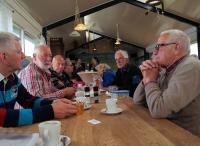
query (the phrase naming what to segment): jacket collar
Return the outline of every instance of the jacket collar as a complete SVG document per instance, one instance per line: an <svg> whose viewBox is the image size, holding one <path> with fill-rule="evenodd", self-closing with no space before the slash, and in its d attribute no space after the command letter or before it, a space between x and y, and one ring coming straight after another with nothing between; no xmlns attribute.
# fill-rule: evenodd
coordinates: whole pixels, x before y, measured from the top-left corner
<svg viewBox="0 0 200 146"><path fill-rule="evenodd" d="M0 72L0 82L5 78Z"/></svg>

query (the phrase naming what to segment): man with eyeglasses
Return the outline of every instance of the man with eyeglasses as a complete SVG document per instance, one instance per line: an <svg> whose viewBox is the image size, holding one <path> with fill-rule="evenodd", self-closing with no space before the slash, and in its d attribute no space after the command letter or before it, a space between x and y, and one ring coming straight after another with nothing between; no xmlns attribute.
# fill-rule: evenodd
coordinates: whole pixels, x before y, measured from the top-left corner
<svg viewBox="0 0 200 146"><path fill-rule="evenodd" d="M15 127L19 126L28 125L46 120L50 120L54 118L64 118L73 114L77 112L77 108L70 100L64 99L59 99L54 101L44 98L33 96L28 92L22 84L20 80L14 72L21 68L21 62L25 56L21 49L20 43L18 38L12 34L7 32L0 32L0 127ZM14 106L17 101L24 109L15 109Z"/></svg>
<svg viewBox="0 0 200 146"><path fill-rule="evenodd" d="M158 39L158 41L153 54L152 60L146 60L140 65L140 69L143 75L143 79L136 89L134 96L134 104L147 104L150 113L153 118L167 118L182 127L194 134L200 136L200 84L200 61L190 56L190 42L189 38L183 31L177 30L168 30L161 33Z"/></svg>

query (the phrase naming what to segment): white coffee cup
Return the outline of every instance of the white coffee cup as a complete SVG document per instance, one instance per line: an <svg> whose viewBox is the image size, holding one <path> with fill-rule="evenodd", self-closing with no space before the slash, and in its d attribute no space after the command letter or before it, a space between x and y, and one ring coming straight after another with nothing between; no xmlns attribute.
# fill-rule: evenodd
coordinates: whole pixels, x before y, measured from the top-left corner
<svg viewBox="0 0 200 146"><path fill-rule="evenodd" d="M55 146L59 145L60 141L59 139L60 139L61 123L58 121L45 121L47 122L43 122L39 124L39 134L42 139L43 143L44 146Z"/></svg>
<svg viewBox="0 0 200 146"><path fill-rule="evenodd" d="M111 94L111 98L118 99L118 94L116 93L112 93L111 91L110 96Z"/></svg>
<svg viewBox="0 0 200 146"><path fill-rule="evenodd" d="M113 98L109 98L111 99L106 99L106 112L109 113L115 113L117 110L117 99Z"/></svg>

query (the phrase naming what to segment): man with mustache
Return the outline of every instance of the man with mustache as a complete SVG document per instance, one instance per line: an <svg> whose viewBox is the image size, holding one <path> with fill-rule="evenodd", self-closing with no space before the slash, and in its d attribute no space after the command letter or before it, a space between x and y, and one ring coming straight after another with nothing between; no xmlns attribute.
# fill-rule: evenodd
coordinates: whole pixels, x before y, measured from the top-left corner
<svg viewBox="0 0 200 146"><path fill-rule="evenodd" d="M76 113L77 111L77 107L70 100L66 99L58 99L53 101L46 98L37 97L32 95L28 93L24 86L22 85L20 80L14 72L21 69L21 62L25 56L22 51L20 43L18 38L12 34L7 32L0 32L0 127L15 127L19 126L28 125L39 122L49 120L56 118L58 119L67 117ZM17 101L24 109L15 109L14 106Z"/></svg>
<svg viewBox="0 0 200 146"><path fill-rule="evenodd" d="M22 81L22 83L31 94L35 96L50 97L60 98L67 97L71 98L75 93L76 89L72 87L68 87L60 90L54 87L51 82L51 72L50 74L49 69L51 66L52 56L50 48L46 45L40 45L36 47L35 48L33 55L33 61L24 69L20 72L19 76Z"/></svg>

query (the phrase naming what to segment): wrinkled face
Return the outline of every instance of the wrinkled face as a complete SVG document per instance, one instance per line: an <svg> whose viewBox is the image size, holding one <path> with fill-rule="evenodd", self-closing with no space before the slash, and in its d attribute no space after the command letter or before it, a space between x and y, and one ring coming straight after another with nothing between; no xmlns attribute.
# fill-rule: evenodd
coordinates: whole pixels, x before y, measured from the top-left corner
<svg viewBox="0 0 200 146"><path fill-rule="evenodd" d="M119 69L123 67L127 64L128 64L128 60L129 59L125 58L124 57L121 53L117 53L116 55L115 53L115 59L117 66Z"/></svg>
<svg viewBox="0 0 200 146"><path fill-rule="evenodd" d="M161 35L158 39L157 43L158 47L153 51L153 57L152 59L157 62L157 63L163 67L166 67L172 64L173 63L176 56L175 52L175 48L176 48L178 43L175 42L170 40L168 34L163 34L165 35Z"/></svg>
<svg viewBox="0 0 200 146"><path fill-rule="evenodd" d="M66 65L65 70L66 73L72 73L73 71L73 65L72 64L70 65Z"/></svg>
<svg viewBox="0 0 200 146"><path fill-rule="evenodd" d="M35 62L37 66L46 71L51 67L52 56L50 48L46 46L47 47L40 48L37 53L33 55L34 62Z"/></svg>
<svg viewBox="0 0 200 146"><path fill-rule="evenodd" d="M21 62L25 57L24 53L22 51L21 46L19 42L20 41L14 40L13 43L14 43L14 47L13 48L9 48L9 50L4 52L3 55L4 53L4 62L11 72L13 72L17 70L21 69Z"/></svg>
<svg viewBox="0 0 200 146"><path fill-rule="evenodd" d="M97 59L92 58L91 62L92 66L93 64L94 66L98 64L96 60Z"/></svg>
<svg viewBox="0 0 200 146"><path fill-rule="evenodd" d="M64 59L63 58L59 58L55 60L52 65L54 71L56 71L58 73L62 73L64 70Z"/></svg>

